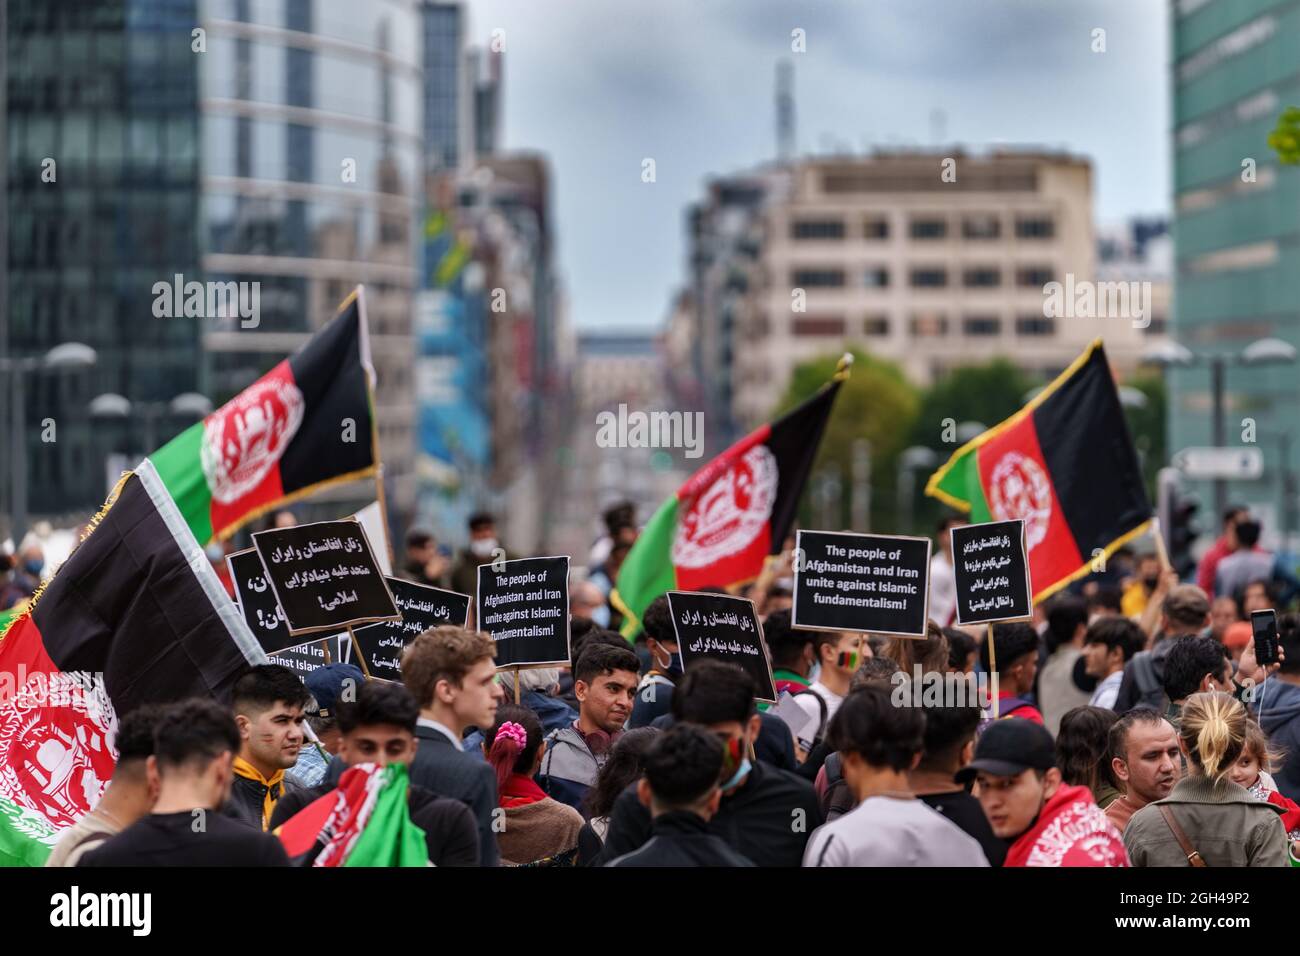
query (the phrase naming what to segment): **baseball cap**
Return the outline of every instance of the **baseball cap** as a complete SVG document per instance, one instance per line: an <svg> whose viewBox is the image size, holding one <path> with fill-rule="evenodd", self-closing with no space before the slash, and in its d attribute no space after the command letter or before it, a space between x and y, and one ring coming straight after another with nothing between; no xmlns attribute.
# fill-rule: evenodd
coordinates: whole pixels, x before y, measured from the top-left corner
<svg viewBox="0 0 1300 956"><path fill-rule="evenodd" d="M315 669L306 676L304 682L317 704L317 716L328 719L334 716L333 712L338 698L342 692L346 681L353 681L353 688L358 688L365 683L365 675L356 665L345 663L332 663Z"/></svg>
<svg viewBox="0 0 1300 956"><path fill-rule="evenodd" d="M997 776L1015 776L1029 769L1044 771L1056 766L1055 746L1051 734L1043 727L1028 719L1012 717L995 721L979 736L973 761L954 775L958 782L967 782L981 771Z"/></svg>

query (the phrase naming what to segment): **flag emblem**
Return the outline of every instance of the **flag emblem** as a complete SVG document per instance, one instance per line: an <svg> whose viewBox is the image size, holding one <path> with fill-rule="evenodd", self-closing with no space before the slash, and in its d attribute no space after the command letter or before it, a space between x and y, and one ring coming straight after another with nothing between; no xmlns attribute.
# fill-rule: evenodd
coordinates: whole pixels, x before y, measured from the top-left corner
<svg viewBox="0 0 1300 956"><path fill-rule="evenodd" d="M209 417L204 428L204 438L200 453L201 466L213 499L223 504L233 503L258 487L278 461L303 422L305 407L303 395L293 382L286 362L282 364Z"/></svg>
<svg viewBox="0 0 1300 956"><path fill-rule="evenodd" d="M110 744L116 733L116 717L103 682L87 672L32 673L16 694L0 703L0 800L11 800L19 809L33 812L57 829L72 825L96 804L113 772L115 756Z"/></svg>
<svg viewBox="0 0 1300 956"><path fill-rule="evenodd" d="M767 526L777 494L779 471L775 457L764 444L756 444L743 455L736 458L727 472L700 494L691 505L679 529L672 551L673 564L691 568L709 566L727 554L744 551Z"/></svg>
<svg viewBox="0 0 1300 956"><path fill-rule="evenodd" d="M1052 498L1050 485L1044 472L1032 459L1016 451L1009 451L1001 457L992 472L990 487L990 506L996 520L1025 519L1027 549L1031 550L1046 537L1052 508Z"/></svg>

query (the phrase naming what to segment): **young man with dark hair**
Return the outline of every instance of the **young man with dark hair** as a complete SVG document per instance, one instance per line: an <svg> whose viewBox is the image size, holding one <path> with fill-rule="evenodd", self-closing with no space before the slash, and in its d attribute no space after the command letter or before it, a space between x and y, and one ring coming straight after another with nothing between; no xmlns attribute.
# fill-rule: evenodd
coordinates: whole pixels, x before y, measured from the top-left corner
<svg viewBox="0 0 1300 956"><path fill-rule="evenodd" d="M1294 614L1285 614L1278 617L1278 635L1283 659L1273 674L1255 688L1250 706L1258 715L1260 724L1274 745L1285 749L1285 756L1280 768L1271 771L1279 793L1293 801L1300 802L1300 617ZM1247 652L1254 661L1253 647L1247 647Z"/></svg>
<svg viewBox="0 0 1300 956"><path fill-rule="evenodd" d="M921 758L909 775L909 790L925 804L942 815L979 843L990 866L1001 867L1007 851L1007 844L994 834L978 802L963 785L955 783L955 776L973 757L975 735L981 719L979 706L961 707L924 706L925 725Z"/></svg>
<svg viewBox="0 0 1300 956"><path fill-rule="evenodd" d="M772 665L776 691L778 695L783 691L795 694L808 690L812 681L812 671L817 656L813 632L805 630L795 630L792 626L792 612L787 609L769 613L763 624L763 636L767 645Z"/></svg>
<svg viewBox="0 0 1300 956"><path fill-rule="evenodd" d="M1176 731L1171 723L1155 711L1147 708L1135 708L1122 715L1109 731L1108 749L1112 774L1125 793L1110 803L1103 812L1121 834L1135 812L1148 804L1167 797L1180 777L1182 760Z"/></svg>
<svg viewBox="0 0 1300 956"><path fill-rule="evenodd" d="M1102 618L1088 627L1084 643L1087 674L1099 682L1087 705L1113 710L1122 681L1125 664L1145 645L1145 636L1137 624L1126 617Z"/></svg>
<svg viewBox="0 0 1300 956"><path fill-rule="evenodd" d="M849 694L829 726L828 741L841 756L843 775L858 805L851 811L818 829L809 842L803 860L803 866L961 866L988 867L988 861L978 842L945 817L917 799L909 787L908 775L920 761L926 719L919 708L894 706L890 691L883 687L868 686Z"/></svg>
<svg viewBox="0 0 1300 956"><path fill-rule="evenodd" d="M235 819L266 831L277 800L298 786L284 774L296 764L305 739L303 727L306 709L312 701L311 693L292 669L281 665L267 664L253 667L235 682L233 693L233 708L241 739L239 752L234 761L235 778L229 801L223 812Z"/></svg>
<svg viewBox="0 0 1300 956"><path fill-rule="evenodd" d="M1023 718L1040 725L1044 724L1043 715L1029 698L1034 685L1038 662L1038 636L1029 624L1012 624L994 624L993 629L998 678L997 716ZM986 672L992 673L989 643L987 639L981 646L981 662Z"/></svg>
<svg viewBox="0 0 1300 956"><path fill-rule="evenodd" d="M341 738L338 756L347 767L372 762L382 768L390 764L411 765L417 751L415 732L420 710L404 685L372 682L362 686L354 701L337 704L337 717ZM458 800L440 797L423 787L411 783L408 789L408 804L411 821L424 832L429 862L436 866L477 866L480 855L476 820L466 805ZM274 831L317 800L337 791L335 784L324 783L315 787L289 794L278 803L269 826ZM325 844L317 843L316 852Z"/></svg>
<svg viewBox="0 0 1300 956"><path fill-rule="evenodd" d="M1121 714L1136 706L1143 706L1160 711L1165 710L1168 702L1163 691L1165 659L1178 641L1198 634L1209 625L1210 602L1205 593L1195 585L1179 584L1170 589L1162 604L1159 638L1150 650L1141 650L1126 664L1117 698L1112 709Z"/></svg>
<svg viewBox="0 0 1300 956"><path fill-rule="evenodd" d="M431 531L421 528L414 528L407 532L405 540L405 553L403 561L403 577L420 584L442 588L447 587L450 561L439 552L436 539Z"/></svg>
<svg viewBox="0 0 1300 956"><path fill-rule="evenodd" d="M720 778L725 775L727 751L720 739L705 729L689 723L679 723L660 733L644 757L644 775L636 784L638 799L648 808L653 820L650 838L640 848L609 861L606 865L616 867L753 867L753 863L735 851L723 840L709 831L708 823L716 815L721 799Z"/></svg>
<svg viewBox="0 0 1300 956"><path fill-rule="evenodd" d="M675 690L672 706L672 720L701 725L722 739L737 769L722 784L722 796L718 810L708 825L711 832L723 839L732 849L760 866L799 866L809 833L822 821L811 783L753 757L754 747L762 724L754 702L755 681L739 666L705 658L692 664ZM609 860L638 848L651 837L651 816L639 799L634 786L630 786L616 799L600 860Z"/></svg>
<svg viewBox="0 0 1300 956"><path fill-rule="evenodd" d="M468 805L478 826L480 860L483 866L497 866L500 851L492 825L497 802L495 774L483 760L461 749L467 727L490 730L503 693L496 679L495 644L488 635L456 626L440 626L418 636L403 652L401 667L403 682L421 711L415 729L418 748L409 769L411 783Z"/></svg>
<svg viewBox="0 0 1300 956"><path fill-rule="evenodd" d="M1220 691L1231 694L1235 691L1231 658L1223 644L1209 636L1191 636L1179 639L1170 649L1165 659L1163 679L1165 696L1170 700L1165 716L1177 731L1181 726L1181 710L1186 698L1196 693L1207 691Z"/></svg>
<svg viewBox="0 0 1300 956"><path fill-rule="evenodd" d="M481 565L491 563L499 556L503 560L512 560L514 556L501 547L497 535L496 518L488 512L476 512L467 519L468 547L461 551L451 571L450 580L452 590L469 595L473 598L477 596L478 569Z"/></svg>
<svg viewBox="0 0 1300 956"><path fill-rule="evenodd" d="M632 712L638 681L639 663L635 653L626 645L615 647L588 641L574 667L574 690L579 706L579 716L573 725L560 728L548 735L537 783L550 797L581 811L585 797Z"/></svg>
<svg viewBox="0 0 1300 956"><path fill-rule="evenodd" d="M1237 522L1248 517L1248 509L1243 505L1231 505L1225 510L1222 520L1222 533L1202 557L1197 570L1196 583L1206 595L1214 593L1216 577L1219 563L1239 547L1236 531Z"/></svg>
<svg viewBox="0 0 1300 956"><path fill-rule="evenodd" d="M138 866L287 866L289 861L279 841L257 828L249 827L218 812L229 796L234 776L232 765L241 744L241 732L230 712L211 700L193 699L170 706L160 715L154 733L154 754L147 758L147 772L159 780L159 795L151 812L83 856L78 866L97 867Z"/></svg>
<svg viewBox="0 0 1300 956"><path fill-rule="evenodd" d="M1129 866L1122 839L1094 801L1088 787L1066 785L1056 764L1056 749L1051 735L1042 727L1027 720L998 720L989 725L978 740L973 761L956 774L959 781L976 780L976 795L996 837L1011 842L1003 866L1084 867Z"/></svg>
<svg viewBox="0 0 1300 956"><path fill-rule="evenodd" d="M148 772L149 758L154 754L154 735L162 713L162 707L147 705L138 707L119 720L114 746L117 751L117 762L109 782L95 807L72 826L64 830L44 865L48 867L75 867L83 855L119 833L150 812L158 796L159 784L156 772Z"/></svg>
<svg viewBox="0 0 1300 956"><path fill-rule="evenodd" d="M655 719L669 712L673 690L683 671L680 653L666 595L658 595L647 607L642 617L642 626L651 663L636 689L636 700L627 726L630 730L651 724Z"/></svg>

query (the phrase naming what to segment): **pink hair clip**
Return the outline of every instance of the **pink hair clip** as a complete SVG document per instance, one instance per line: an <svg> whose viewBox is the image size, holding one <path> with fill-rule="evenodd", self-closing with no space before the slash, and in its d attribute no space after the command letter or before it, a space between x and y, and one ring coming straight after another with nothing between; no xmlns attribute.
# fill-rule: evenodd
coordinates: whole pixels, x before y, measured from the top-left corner
<svg viewBox="0 0 1300 956"><path fill-rule="evenodd" d="M505 737L512 739L516 742L520 750L526 749L527 741L527 733L524 727L517 722L507 721L501 725L494 739L494 742L498 741Z"/></svg>

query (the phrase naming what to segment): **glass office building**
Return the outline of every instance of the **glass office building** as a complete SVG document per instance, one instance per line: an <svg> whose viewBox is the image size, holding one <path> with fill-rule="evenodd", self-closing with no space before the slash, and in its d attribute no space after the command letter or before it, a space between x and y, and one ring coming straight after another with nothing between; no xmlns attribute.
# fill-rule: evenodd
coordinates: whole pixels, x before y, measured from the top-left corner
<svg viewBox="0 0 1300 956"><path fill-rule="evenodd" d="M1176 254L1172 337L1198 354L1232 355L1226 376L1226 437L1228 445L1240 445L1254 422L1256 444L1264 453L1265 471L1259 480L1230 483L1227 498L1246 501L1262 513L1266 535L1297 526L1284 486L1300 458L1293 447L1300 439L1295 413L1300 395L1300 368L1291 364L1250 368L1236 363L1246 345L1273 336L1300 347L1300 170L1279 165L1266 140L1283 108L1300 102L1300 49L1294 41L1300 29L1300 5L1292 0L1172 0L1174 230ZM1170 451L1212 443L1210 371L1204 364L1171 374ZM1207 534L1217 530L1218 516L1205 515L1199 522ZM1207 513L1213 500L1207 485L1196 489Z"/></svg>

